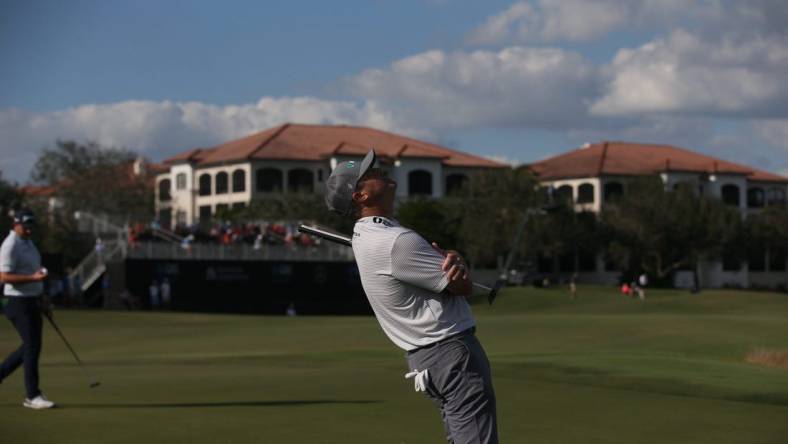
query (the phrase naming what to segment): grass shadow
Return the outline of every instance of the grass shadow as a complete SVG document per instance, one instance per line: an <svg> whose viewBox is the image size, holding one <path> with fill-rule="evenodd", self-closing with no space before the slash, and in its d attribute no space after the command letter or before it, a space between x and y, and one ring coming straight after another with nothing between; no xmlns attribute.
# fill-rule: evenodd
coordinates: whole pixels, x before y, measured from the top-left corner
<svg viewBox="0 0 788 444"><path fill-rule="evenodd" d="M354 404L370 404L384 402L379 400L277 400L275 401L232 401L210 402L176 403L91 403L79 404L59 403L56 408L63 409L85 409L100 408L139 409L162 408L215 408L238 407L287 407L313 405Z"/></svg>

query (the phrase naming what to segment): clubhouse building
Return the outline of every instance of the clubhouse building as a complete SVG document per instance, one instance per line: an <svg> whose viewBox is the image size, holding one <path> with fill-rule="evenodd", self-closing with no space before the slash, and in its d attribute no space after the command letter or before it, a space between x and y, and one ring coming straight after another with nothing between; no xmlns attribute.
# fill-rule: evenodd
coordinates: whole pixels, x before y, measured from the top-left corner
<svg viewBox="0 0 788 444"><path fill-rule="evenodd" d="M627 180L637 176L658 175L670 190L680 183L690 184L701 195L715 198L739 210L744 218L771 205L785 206L788 193L788 178L673 146L620 142L601 142L586 145L574 150L526 166L540 178L541 184L553 186L559 196L564 196L574 202L575 210L598 213L611 198L626 192ZM788 287L787 252L783 246L768 245L761 249L750 251L746 261L740 261L736 258L705 262L699 270L701 287ZM579 259L581 280L588 282L614 283L620 274L619 270L611 270L601 254ZM678 272L675 284L681 287L692 286L692 272ZM568 266L558 263L552 268L557 272L573 270L560 270Z"/></svg>
<svg viewBox="0 0 788 444"><path fill-rule="evenodd" d="M210 148L189 150L164 160L164 164L169 168L156 177L156 209L159 221L164 226L187 225L209 221L218 211L248 206L254 200L284 193L323 193L325 180L336 165L346 160L361 159L371 147L375 149L381 166L399 183L398 198L414 196L442 197L459 188L472 172L482 169L509 167L508 165L422 141L370 128L340 125L285 124Z"/></svg>

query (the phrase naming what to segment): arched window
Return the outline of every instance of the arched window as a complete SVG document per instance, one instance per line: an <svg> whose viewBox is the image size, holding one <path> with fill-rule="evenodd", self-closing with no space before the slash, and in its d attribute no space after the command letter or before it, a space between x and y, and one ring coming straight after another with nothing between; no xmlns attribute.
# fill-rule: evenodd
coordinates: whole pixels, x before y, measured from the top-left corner
<svg viewBox="0 0 788 444"><path fill-rule="evenodd" d="M258 192L281 192L283 188L283 173L279 169L273 168L264 168L256 170L256 188Z"/></svg>
<svg viewBox="0 0 788 444"><path fill-rule="evenodd" d="M462 174L451 174L446 177L446 181L445 188L447 197L449 195L455 194L463 188L466 183L468 179L466 175Z"/></svg>
<svg viewBox="0 0 788 444"><path fill-rule="evenodd" d="M607 182L604 187L604 200L607 201L614 200L618 199L623 196L624 192L624 188L622 184L618 182Z"/></svg>
<svg viewBox="0 0 788 444"><path fill-rule="evenodd" d="M721 192L722 196L722 200L724 204L738 207L740 203L740 191L737 185L730 184L722 185Z"/></svg>
<svg viewBox="0 0 788 444"><path fill-rule="evenodd" d="M409 196L423 195L430 196L432 195L432 175L430 172L423 170L413 170L408 175L408 192Z"/></svg>
<svg viewBox="0 0 788 444"><path fill-rule="evenodd" d="M556 202L564 204L570 205L574 202L573 193L573 188L569 185L562 185L556 189L555 194L555 198Z"/></svg>
<svg viewBox="0 0 788 444"><path fill-rule="evenodd" d="M171 185L171 181L168 179L163 179L159 184L159 201L163 202L171 200L171 195L170 191Z"/></svg>
<svg viewBox="0 0 788 444"><path fill-rule="evenodd" d="M586 203L594 203L594 188L593 184L588 183L584 183L579 186L578 190L578 194L577 203L585 204Z"/></svg>
<svg viewBox="0 0 788 444"><path fill-rule="evenodd" d="M314 191L314 173L310 170L300 168L291 170L288 173L288 192L305 192L310 193Z"/></svg>
<svg viewBox="0 0 788 444"><path fill-rule="evenodd" d="M755 187L757 188L752 188L748 189L747 194L747 204L749 208L756 208L764 206L764 192L762 188Z"/></svg>
<svg viewBox="0 0 788 444"><path fill-rule="evenodd" d="M221 172L216 175L216 185L215 189L217 194L224 194L228 192L228 174L225 172Z"/></svg>
<svg viewBox="0 0 788 444"><path fill-rule="evenodd" d="M177 190L181 190L186 189L186 180L187 178L185 173L180 173L176 175L176 188Z"/></svg>
<svg viewBox="0 0 788 444"><path fill-rule="evenodd" d="M211 195L211 176L206 173L199 176L199 196L207 196Z"/></svg>
<svg viewBox="0 0 788 444"><path fill-rule="evenodd" d="M245 191L245 171L241 169L238 169L233 172L232 177L232 192L241 192Z"/></svg>
<svg viewBox="0 0 788 444"><path fill-rule="evenodd" d="M773 187L768 190L767 201L769 205L780 205L786 203L785 189Z"/></svg>

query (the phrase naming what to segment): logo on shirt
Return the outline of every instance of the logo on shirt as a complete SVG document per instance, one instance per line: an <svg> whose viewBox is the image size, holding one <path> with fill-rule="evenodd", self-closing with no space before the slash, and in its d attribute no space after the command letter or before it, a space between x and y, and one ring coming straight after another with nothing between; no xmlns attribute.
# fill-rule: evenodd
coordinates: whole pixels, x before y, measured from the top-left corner
<svg viewBox="0 0 788 444"><path fill-rule="evenodd" d="M394 225L387 220L383 218L379 217L373 217L372 221L374 222L372 223L382 224L387 227L391 227Z"/></svg>

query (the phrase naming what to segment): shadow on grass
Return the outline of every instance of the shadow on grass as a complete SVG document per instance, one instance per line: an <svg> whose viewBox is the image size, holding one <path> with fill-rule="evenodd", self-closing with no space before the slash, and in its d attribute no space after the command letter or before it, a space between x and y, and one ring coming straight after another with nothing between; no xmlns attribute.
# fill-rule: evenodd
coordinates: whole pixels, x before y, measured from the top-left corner
<svg viewBox="0 0 788 444"><path fill-rule="evenodd" d="M694 398L710 399L782 406L788 406L788 392L774 392L766 393L753 390L731 388L693 383L676 379L617 375L603 370L580 367L559 365L554 363L540 362L519 362L498 365L498 375L526 378L548 382L627 391Z"/></svg>
<svg viewBox="0 0 788 444"><path fill-rule="evenodd" d="M148 409L151 408L214 408L237 407L285 407L328 404L328 405L339 404L370 404L384 402L377 400L280 400L276 401L234 401L212 402L176 403L114 403L58 404L57 407L63 409L118 408L129 409L140 408Z"/></svg>

